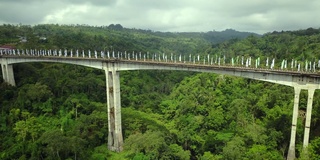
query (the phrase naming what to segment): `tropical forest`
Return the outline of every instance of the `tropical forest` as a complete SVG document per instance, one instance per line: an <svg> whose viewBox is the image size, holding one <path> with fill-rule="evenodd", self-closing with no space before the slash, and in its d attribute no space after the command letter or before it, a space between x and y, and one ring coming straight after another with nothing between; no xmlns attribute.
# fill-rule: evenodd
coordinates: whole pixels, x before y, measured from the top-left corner
<svg viewBox="0 0 320 160"><path fill-rule="evenodd" d="M12 86L4 81L0 71L0 159L5 160L36 160L40 159L47 160L87 160L165 160L169 159L182 160L286 160L290 141L294 100L294 88L282 85L226 75L183 71L151 70L121 71L120 76L122 132L123 136L123 151L117 152L108 150L108 116L105 73L103 70L68 64L67 63L21 63L13 65L16 86ZM123 27L119 23L106 26L43 24L31 26L27 25L1 24L0 29L0 47L8 47L18 49L70 49L124 52L168 54L185 55L216 56L228 59L239 56L276 59L276 66L280 66L282 59L319 62L320 57L320 29L308 28L292 31L271 31L262 35L230 29L222 31L194 32L162 32ZM307 152L303 152L303 141L308 94L307 90L302 90L300 96L295 153L297 159L320 159L320 92L316 90L314 96L310 132L310 139Z"/></svg>

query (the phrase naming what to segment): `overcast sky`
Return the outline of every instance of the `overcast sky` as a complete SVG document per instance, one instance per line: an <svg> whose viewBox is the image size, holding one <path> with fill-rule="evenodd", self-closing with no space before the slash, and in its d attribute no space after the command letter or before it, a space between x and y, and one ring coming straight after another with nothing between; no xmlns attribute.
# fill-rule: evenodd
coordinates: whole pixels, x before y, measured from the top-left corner
<svg viewBox="0 0 320 160"><path fill-rule="evenodd" d="M188 31L204 32L214 30L219 31L231 28L236 30L254 32L262 34L268 32L286 30L294 30L305 29L311 27L316 28L320 28L320 23L319 19L320 11L320 0L93 0L89 1L85 0L0 0L0 23L11 24L55 24L86 24L94 26L98 26L114 24L120 24L124 27L128 28L147 29L158 31L183 32Z"/></svg>

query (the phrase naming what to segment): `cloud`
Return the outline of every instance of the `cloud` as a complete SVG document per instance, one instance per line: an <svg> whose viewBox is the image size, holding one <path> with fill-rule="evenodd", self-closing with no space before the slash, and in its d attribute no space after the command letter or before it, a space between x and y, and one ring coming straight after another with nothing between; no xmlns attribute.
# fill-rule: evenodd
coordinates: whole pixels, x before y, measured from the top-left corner
<svg viewBox="0 0 320 160"><path fill-rule="evenodd" d="M223 0L207 1L209 0L199 0L195 1L191 0L164 0L160 1L140 0L94 0L90 1L84 0L27 0L0 0L0 23L14 23L31 24L48 23L71 24L105 25L114 24L120 24L128 28L134 28L149 29L159 31L172 31L176 32L191 31L201 31L222 30L231 28L242 31L248 31L260 33L271 32L275 30L293 30L309 28L310 27L319 28L320 22L313 18L320 13L318 6L320 6L320 1L314 0L305 1L301 0L283 0L279 1L275 0L243 0L239 1Z"/></svg>
<svg viewBox="0 0 320 160"><path fill-rule="evenodd" d="M91 5L89 4L96 6L109 6L114 4L118 1L116 0L89 0L91 1L85 0L67 0L63 1L63 2L67 3L65 2L69 3L68 2L72 4L78 4L82 5L83 4L87 4Z"/></svg>
<svg viewBox="0 0 320 160"><path fill-rule="evenodd" d="M34 23L41 22L43 15L47 14L50 12L49 3L44 3L41 7L31 4L35 1L30 1L30 3L29 4L23 3L14 3L11 1L1 1L0 4L0 14L1 16L0 21L6 22L9 23Z"/></svg>

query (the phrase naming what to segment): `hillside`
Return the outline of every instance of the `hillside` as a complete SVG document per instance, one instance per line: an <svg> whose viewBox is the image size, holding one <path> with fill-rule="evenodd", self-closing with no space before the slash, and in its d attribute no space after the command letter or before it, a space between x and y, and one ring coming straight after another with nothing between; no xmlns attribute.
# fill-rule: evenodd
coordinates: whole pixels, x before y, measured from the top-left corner
<svg viewBox="0 0 320 160"><path fill-rule="evenodd" d="M286 157L290 138L293 101L293 88L270 83L216 74L170 71L124 71L120 73L123 135L124 135L124 152L116 153L107 150L108 128L104 71L78 66L47 63L27 63L14 65L15 76L17 87L7 86L0 76L0 159L186 159L231 159L282 159ZM278 59L320 60L320 29L311 29L283 32L273 32L261 36L248 33L236 35L237 31L227 30L222 32L192 33L166 33L135 29L127 29L118 24L102 27L53 25L21 26L4 25L0 27L0 44L13 46L19 48L73 48L86 49L176 53L187 54L210 54L229 57L239 56L266 57L274 57ZM308 155L301 155L305 111L307 100L307 91L301 91L297 135L296 156L300 159L320 159L320 108L320 93L316 91L314 99ZM25 37L28 42L20 42L20 37ZM220 37L226 33L225 41Z"/></svg>
<svg viewBox="0 0 320 160"><path fill-rule="evenodd" d="M220 32L208 32L204 33L190 32L175 33L165 32L159 32L147 30L131 29L124 28L120 25L114 25L95 27L91 26L79 25L65 26L67 25L50 25L22 26L2 25L0 28L0 45L12 44L19 48L62 48L108 50L124 51L153 52L163 52L170 53L170 52L182 54L197 53L201 52L210 45L230 39L242 39L252 34L251 33L239 32L232 30L228 30ZM21 44L21 38L25 38L27 42ZM46 38L45 40L41 40L41 38Z"/></svg>

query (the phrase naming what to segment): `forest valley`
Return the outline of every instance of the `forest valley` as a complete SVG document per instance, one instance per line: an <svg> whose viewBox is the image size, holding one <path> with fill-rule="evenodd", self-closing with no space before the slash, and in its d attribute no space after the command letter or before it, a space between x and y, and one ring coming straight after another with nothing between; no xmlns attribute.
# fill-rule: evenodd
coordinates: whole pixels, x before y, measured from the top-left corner
<svg viewBox="0 0 320 160"><path fill-rule="evenodd" d="M183 160L194 159L209 160L262 159L278 160L286 158L290 139L294 92L290 87L264 82L230 76L204 73L153 70L149 71L120 71L122 122L124 141L124 152L118 153L107 150L108 123L105 86L105 76L103 71L80 66L51 63L24 63L14 65L16 88L5 83L0 76L0 159L53 159L113 159L117 160L128 159L140 160L157 159L179 159ZM38 25L34 26L5 24L0 26L0 44L22 49L86 49L164 53L213 55L217 54L232 57L238 56L271 57L278 59L320 60L320 29L309 28L304 30L275 32L259 35L231 30L200 33L195 32L175 33L123 28L121 25L115 25L96 27L84 25ZM301 154L307 101L307 91L301 91L296 144L296 155L298 159L320 159L320 93L316 89L313 105L309 148L306 155Z"/></svg>

